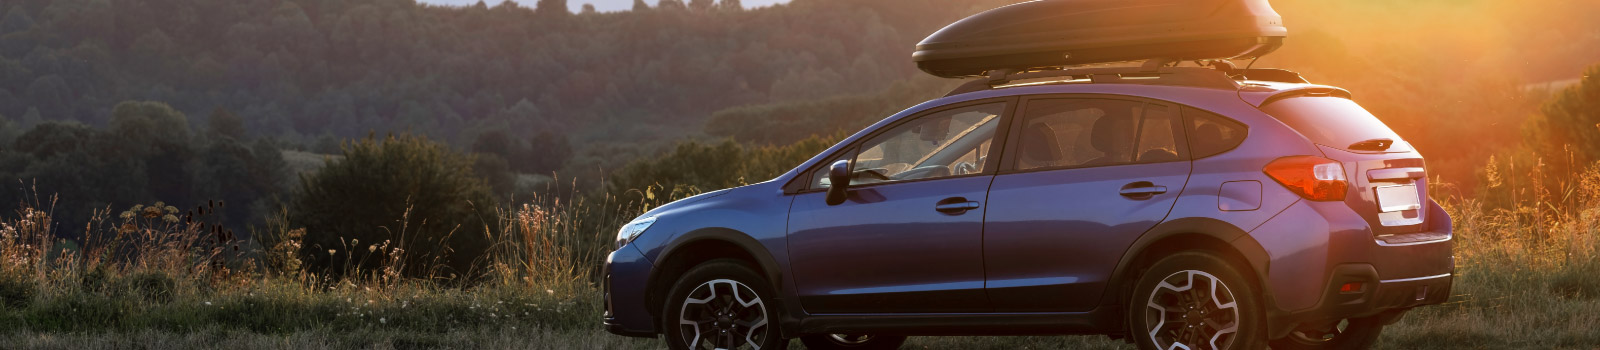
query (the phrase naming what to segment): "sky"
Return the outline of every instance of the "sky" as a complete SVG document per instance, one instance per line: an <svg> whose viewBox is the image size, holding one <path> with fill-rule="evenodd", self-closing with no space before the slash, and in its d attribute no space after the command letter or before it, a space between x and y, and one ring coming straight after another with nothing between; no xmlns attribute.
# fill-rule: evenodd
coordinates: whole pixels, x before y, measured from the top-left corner
<svg viewBox="0 0 1600 350"><path fill-rule="evenodd" d="M632 9L633 0L568 0L569 6L573 12L578 12L585 3L594 4L598 11L623 11ZM479 0L418 0L419 3L462 6L474 4ZM788 2L790 0L744 0L740 2L746 7L759 7ZM532 6L537 0L516 0L523 6ZM498 4L504 0L484 0L488 5L493 6ZM654 6L659 0L644 0Z"/></svg>

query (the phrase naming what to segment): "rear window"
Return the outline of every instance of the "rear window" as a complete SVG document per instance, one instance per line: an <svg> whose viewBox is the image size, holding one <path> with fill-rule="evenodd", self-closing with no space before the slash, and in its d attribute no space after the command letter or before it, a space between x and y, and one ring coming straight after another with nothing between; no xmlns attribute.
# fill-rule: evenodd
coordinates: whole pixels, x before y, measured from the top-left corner
<svg viewBox="0 0 1600 350"><path fill-rule="evenodd" d="M1342 97L1324 96L1304 96L1284 99L1262 106L1261 110L1278 119L1318 144L1345 150L1364 151L1378 151L1370 146L1356 146L1372 140L1387 140L1394 144L1383 150L1391 152L1406 151L1410 149L1398 135L1376 117L1353 101Z"/></svg>

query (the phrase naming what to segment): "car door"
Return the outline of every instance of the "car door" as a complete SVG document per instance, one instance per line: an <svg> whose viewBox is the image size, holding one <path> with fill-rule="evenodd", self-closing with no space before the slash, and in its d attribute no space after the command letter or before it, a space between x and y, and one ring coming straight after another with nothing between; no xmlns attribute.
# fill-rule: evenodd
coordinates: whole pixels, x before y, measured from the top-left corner
<svg viewBox="0 0 1600 350"><path fill-rule="evenodd" d="M922 113L867 137L809 173L807 190L797 194L789 218L789 252L795 285L803 309L812 314L972 312L989 310L983 284L982 235L985 197L999 159L989 156L1000 143L995 141L1003 132L1004 117L1015 98L966 103ZM827 166L837 160L851 160L853 177L846 202L836 205L826 204Z"/></svg>
<svg viewBox="0 0 1600 350"><path fill-rule="evenodd" d="M1190 170L1178 109L1171 105L1128 98L1102 97L1042 96L1026 99L1018 111L1002 170L991 185L984 240L987 293L997 312L1087 311L1097 306L1110 274L1132 241L1164 219L1187 181Z"/></svg>

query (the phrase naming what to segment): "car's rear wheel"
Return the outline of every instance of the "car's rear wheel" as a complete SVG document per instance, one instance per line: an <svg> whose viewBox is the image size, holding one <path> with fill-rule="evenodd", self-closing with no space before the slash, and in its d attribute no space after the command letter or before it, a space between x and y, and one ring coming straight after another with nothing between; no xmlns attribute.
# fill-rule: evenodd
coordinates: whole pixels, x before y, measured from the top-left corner
<svg viewBox="0 0 1600 350"><path fill-rule="evenodd" d="M1165 257L1151 265L1136 281L1127 309L1131 336L1140 349L1183 349L1196 350L1259 349L1265 340L1264 312L1257 292L1240 273L1224 260L1207 252L1190 251Z"/></svg>
<svg viewBox="0 0 1600 350"><path fill-rule="evenodd" d="M805 336L801 339L808 349L815 350L890 350L899 349L907 339L902 336L886 336L859 334L826 334Z"/></svg>
<svg viewBox="0 0 1600 350"><path fill-rule="evenodd" d="M1292 331L1289 336L1271 341L1271 348L1278 350L1351 350L1368 349L1377 341L1384 326L1384 321L1379 317L1362 318L1342 320L1336 323L1308 326L1303 326Z"/></svg>
<svg viewBox="0 0 1600 350"><path fill-rule="evenodd" d="M757 272L738 260L722 259L704 263L686 272L671 289L663 313L663 328L669 348L676 350L726 349L731 350L781 350L787 348L788 340L780 337L777 327L777 306L769 283Z"/></svg>

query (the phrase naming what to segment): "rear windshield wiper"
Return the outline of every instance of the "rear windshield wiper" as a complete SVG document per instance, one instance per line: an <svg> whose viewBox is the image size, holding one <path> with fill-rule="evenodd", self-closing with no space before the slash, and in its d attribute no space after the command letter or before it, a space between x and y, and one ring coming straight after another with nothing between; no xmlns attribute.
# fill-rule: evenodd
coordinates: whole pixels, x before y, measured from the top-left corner
<svg viewBox="0 0 1600 350"><path fill-rule="evenodd" d="M1368 151L1379 152L1387 150L1395 143L1395 141L1387 138L1378 138L1380 139L1375 139L1358 142L1350 145L1346 148L1353 151Z"/></svg>

